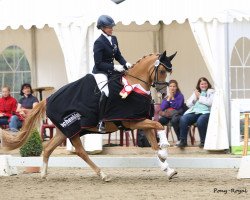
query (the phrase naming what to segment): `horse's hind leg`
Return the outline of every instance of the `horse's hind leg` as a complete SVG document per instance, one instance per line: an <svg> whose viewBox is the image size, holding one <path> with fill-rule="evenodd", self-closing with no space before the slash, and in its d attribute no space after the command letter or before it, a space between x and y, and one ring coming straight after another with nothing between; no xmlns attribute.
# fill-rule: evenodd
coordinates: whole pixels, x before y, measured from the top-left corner
<svg viewBox="0 0 250 200"><path fill-rule="evenodd" d="M56 133L55 138L54 136L46 146L44 149L43 160L43 164L41 172L41 176L42 178L46 178L48 166L48 163L49 157L55 149L55 148L61 144L66 138L66 136L58 129L56 129Z"/></svg>
<svg viewBox="0 0 250 200"><path fill-rule="evenodd" d="M167 151L167 147L163 148L160 149L157 143L156 136L155 138L155 133L153 129L145 129L144 131L146 136L148 140L151 145L151 147L153 150L157 150L157 156L158 162L160 166L162 171L166 172L168 179L172 179L177 173L174 169L170 168L168 163L167 160L168 153Z"/></svg>
<svg viewBox="0 0 250 200"><path fill-rule="evenodd" d="M107 182L111 180L111 178L109 176L102 172L100 168L90 159L88 155L84 149L80 140L80 139L79 135L75 135L77 136L74 136L71 140L72 143L75 148L75 150L76 154L80 157L95 171L97 175L101 177L101 179Z"/></svg>

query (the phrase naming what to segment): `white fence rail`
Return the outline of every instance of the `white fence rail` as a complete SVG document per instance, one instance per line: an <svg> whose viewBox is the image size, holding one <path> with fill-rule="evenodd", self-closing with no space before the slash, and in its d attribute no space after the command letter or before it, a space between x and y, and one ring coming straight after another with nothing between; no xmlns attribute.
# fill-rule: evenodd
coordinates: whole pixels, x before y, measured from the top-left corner
<svg viewBox="0 0 250 200"><path fill-rule="evenodd" d="M178 168L239 168L240 164L241 158L209 158L205 157L201 158L185 157L179 157L175 158L171 157L168 160L171 167ZM90 158L100 167L115 168L146 168L159 167L157 159L153 157L97 157L95 156ZM83 160L78 157L50 157L49 162L49 167L89 167ZM29 166L42 166L42 157L10 157L8 160L9 165L12 166L22 167Z"/></svg>

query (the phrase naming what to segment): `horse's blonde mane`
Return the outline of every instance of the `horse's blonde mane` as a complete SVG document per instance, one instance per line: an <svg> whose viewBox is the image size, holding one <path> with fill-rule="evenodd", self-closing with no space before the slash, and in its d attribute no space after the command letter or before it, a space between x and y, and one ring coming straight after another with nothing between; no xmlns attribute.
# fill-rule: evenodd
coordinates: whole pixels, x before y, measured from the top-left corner
<svg viewBox="0 0 250 200"><path fill-rule="evenodd" d="M140 59L136 61L136 63L131 66L133 67L137 64L139 63L147 57L153 56L154 55L158 56L161 54L157 53L151 53L148 55L146 55L141 58Z"/></svg>

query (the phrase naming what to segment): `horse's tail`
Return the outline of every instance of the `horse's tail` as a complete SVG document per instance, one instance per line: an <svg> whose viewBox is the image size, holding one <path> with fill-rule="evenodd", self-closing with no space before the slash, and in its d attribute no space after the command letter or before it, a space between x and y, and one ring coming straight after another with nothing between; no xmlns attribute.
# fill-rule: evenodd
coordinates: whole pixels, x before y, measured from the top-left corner
<svg viewBox="0 0 250 200"><path fill-rule="evenodd" d="M2 143L4 148L8 150L12 150L17 148L23 145L29 136L39 120L44 116L46 109L46 100L43 100L34 107L29 114L25 120L23 125L21 129L21 131L19 131L17 135L12 135L6 131L4 130L2 130Z"/></svg>

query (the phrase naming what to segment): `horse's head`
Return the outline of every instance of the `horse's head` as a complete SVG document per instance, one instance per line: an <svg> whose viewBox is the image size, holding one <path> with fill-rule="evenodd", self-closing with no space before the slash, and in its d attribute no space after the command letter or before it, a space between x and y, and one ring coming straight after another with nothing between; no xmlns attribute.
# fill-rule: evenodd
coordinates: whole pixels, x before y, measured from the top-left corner
<svg viewBox="0 0 250 200"><path fill-rule="evenodd" d="M156 88L157 91L161 91L164 88L168 86L168 82L166 82L167 75L172 72L172 64L171 62L172 60L175 56L177 52L172 55L168 57L166 54L166 51L163 52L163 53L159 55L158 60L157 58L154 64L154 69L152 73L154 72L154 77L152 81L152 86Z"/></svg>
<svg viewBox="0 0 250 200"><path fill-rule="evenodd" d="M141 82L147 87L148 90L150 86L151 86L155 87L157 91L159 91L167 87L168 83L166 81L167 75L172 72L172 66L171 62L172 60L175 56L177 52L169 57L166 55L166 51L165 51L161 54L150 54L149 56L145 56L141 59L131 68L127 74L128 76L135 78L130 81L133 85L134 84L136 83L135 79L139 80Z"/></svg>

